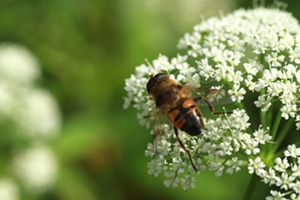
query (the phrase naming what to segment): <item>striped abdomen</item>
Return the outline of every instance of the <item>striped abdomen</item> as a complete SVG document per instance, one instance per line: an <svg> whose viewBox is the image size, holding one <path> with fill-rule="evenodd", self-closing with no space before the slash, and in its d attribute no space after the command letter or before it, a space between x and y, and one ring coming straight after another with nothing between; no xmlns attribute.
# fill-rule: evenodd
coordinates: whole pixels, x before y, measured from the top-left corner
<svg viewBox="0 0 300 200"><path fill-rule="evenodd" d="M199 109L196 104L192 98L187 98L182 101L175 106L175 107L171 108L167 114L168 119L174 124L174 126L187 133L192 136L199 135L204 127L204 125L201 118L202 117L200 113Z"/></svg>

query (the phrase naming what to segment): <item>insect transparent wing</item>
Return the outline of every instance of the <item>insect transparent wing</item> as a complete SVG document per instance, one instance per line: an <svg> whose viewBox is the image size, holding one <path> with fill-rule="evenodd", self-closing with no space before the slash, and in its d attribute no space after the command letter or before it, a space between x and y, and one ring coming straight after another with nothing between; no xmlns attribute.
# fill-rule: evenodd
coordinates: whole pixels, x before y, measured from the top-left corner
<svg viewBox="0 0 300 200"><path fill-rule="evenodd" d="M222 90L211 88L194 87L190 86L184 86L189 90L192 97L195 98L201 96L205 97L207 99L215 106L217 106L229 104L233 102L230 97L230 96L226 90ZM205 106L208 104L204 103L206 102L201 101L197 102L198 107L199 106Z"/></svg>

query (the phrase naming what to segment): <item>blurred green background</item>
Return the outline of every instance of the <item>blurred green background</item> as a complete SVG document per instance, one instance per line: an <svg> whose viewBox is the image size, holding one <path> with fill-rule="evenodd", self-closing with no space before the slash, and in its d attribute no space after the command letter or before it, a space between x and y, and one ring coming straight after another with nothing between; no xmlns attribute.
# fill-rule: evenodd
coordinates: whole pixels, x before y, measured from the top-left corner
<svg viewBox="0 0 300 200"><path fill-rule="evenodd" d="M164 1L154 0L62 0L43 1L29 0L1 0L0 5L0 42L12 42L23 45L32 51L40 61L43 79L39 84L44 88L51 91L57 99L63 115L63 125L60 137L51 143L60 163L60 172L57 182L52 189L38 196L30 195L24 195L24 199L92 200L103 199L241 199L247 186L249 178L245 169L237 174L223 176L217 179L213 173L206 172L197 177L197 187L184 192L181 188L166 188L163 184L164 178L147 175L147 164L149 159L144 156L146 145L152 139L147 130L139 125L134 108L123 111L124 79L129 77L135 67L143 63L147 59L151 60L157 57L159 52L173 58L178 52L176 46L179 39L186 32L190 32L193 26L201 21L203 17L219 16L220 10L225 14L241 7L250 8L253 0L219 0L215 1L205 0L168 0ZM300 18L298 1L288 1L288 11L292 12L295 17Z"/></svg>

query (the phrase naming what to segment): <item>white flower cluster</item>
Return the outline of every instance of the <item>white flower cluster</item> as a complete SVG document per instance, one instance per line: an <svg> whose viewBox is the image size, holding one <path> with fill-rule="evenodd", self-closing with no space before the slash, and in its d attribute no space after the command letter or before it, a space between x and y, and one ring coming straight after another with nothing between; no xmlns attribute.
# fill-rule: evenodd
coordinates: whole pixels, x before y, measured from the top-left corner
<svg viewBox="0 0 300 200"><path fill-rule="evenodd" d="M124 109L131 105L139 110L138 118L141 124L150 127L153 123L153 117L144 116L153 116L155 104L147 97L146 84L150 75L160 72L166 73L180 84L185 84L199 87L202 82L216 82L219 88L227 89L232 101L241 108L248 107L244 104L246 92L256 97L256 101L252 103L264 113L272 115L272 112L279 112L279 118L289 120L294 119L298 131L300 127L299 97L300 91L300 32L299 22L288 13L278 9L257 8L250 10L238 10L233 13L221 18L212 18L195 26L193 33L186 33L177 46L181 49L187 49L187 54L169 59L165 56L161 55L151 63L136 67L136 72L126 82L125 90L129 94L125 98ZM243 166L247 166L250 174L254 173L261 177L265 183L274 184L281 189L294 190L293 196L298 196L299 191L293 189L298 187L299 174L295 173L289 176L284 173L272 182L269 177L276 172L281 172L276 168L284 166L291 156L283 159L279 157L274 160L273 171L266 172L264 168L268 166L261 157L262 145L274 145L273 138L269 134L269 129L272 125L272 120L261 119L261 124L255 128L251 123L257 116L251 116L243 109L235 109L232 115L220 116L214 119L204 119L206 128L199 137L189 137L183 134L178 135L190 150L193 158L198 169L207 169L215 171L215 175L220 175L224 172L231 173L238 171ZM163 172L166 178L165 185L175 187L181 184L184 189L195 186L195 181L192 176L193 170L186 154L174 138L175 137L170 125L160 124L161 133L154 146L149 144L145 155L150 156L154 159L148 164L150 174L158 175ZM272 191L273 196L279 195L277 191ZM289 167L296 170L295 166L290 163ZM196 60L192 65L188 62ZM288 182L293 182L292 187ZM273 131L272 136L277 135Z"/></svg>
<svg viewBox="0 0 300 200"><path fill-rule="evenodd" d="M53 151L48 147L44 145L35 146L25 150L22 154L19 154L14 157L13 165L15 174L18 176L27 189L36 193L43 192L50 188L54 183L56 179L58 167L57 161Z"/></svg>
<svg viewBox="0 0 300 200"><path fill-rule="evenodd" d="M237 157L238 153L249 156L257 156L260 152L259 145L267 142L272 138L260 126L253 136L247 133L250 124L248 122L249 118L244 110L234 110L233 114L223 117L219 117L215 119L207 119L206 124L207 128L203 132L201 137L191 137L184 134L180 135L180 139L189 147L195 162L196 167L201 170L207 169L211 171L215 171L215 176L221 176L225 172L229 174L239 171L242 167L247 165L247 161ZM163 172L166 178L165 185L175 187L181 184L185 191L188 187L195 187L195 179L190 175L198 173L194 170L185 152L176 141L174 132L166 123L160 128L163 132L155 143L155 148L150 142L146 151L146 156L152 157L153 159L148 165L149 168L148 173L157 176ZM188 172L189 176L186 176L186 172Z"/></svg>
<svg viewBox="0 0 300 200"><path fill-rule="evenodd" d="M187 54L198 59L198 66L201 74L205 79L220 80L226 80L232 84L232 89L228 91L232 96L233 101L239 102L243 99L246 92L245 88L253 92L261 92L254 104L266 112L274 101L280 101L282 105L280 110L283 118L288 119L289 117L296 118L299 122L299 109L297 103L299 91L300 75L300 70L297 66L300 62L300 31L298 21L288 13L273 9L258 8L253 10L239 10L221 19L213 18L195 26L192 34L187 33L180 41L178 47L181 48L188 48ZM296 127L300 128L300 124L298 122Z"/></svg>
<svg viewBox="0 0 300 200"><path fill-rule="evenodd" d="M11 120L21 129L20 133L28 139L33 139L47 140L55 137L59 132L61 120L59 109L55 100L51 94L47 91L39 88L35 85L41 73L38 66L38 62L29 50L17 44L5 43L0 45L0 125L2 121L1 118Z"/></svg>
<svg viewBox="0 0 300 200"><path fill-rule="evenodd" d="M48 144L49 141L58 135L61 123L61 117L57 103L51 94L45 90L43 90L36 86L36 82L40 77L41 73L39 68L37 59L29 50L22 46L10 43L2 43L0 46L0 125L2 128L2 133L8 141L0 141L0 145L10 146L14 149L8 152L14 152L3 164L4 171L0 171L0 183L10 185L11 189L7 186L0 189L0 199L18 199L20 190L18 188L17 180L30 192L37 194L46 190L54 183L58 169L58 164L54 154ZM6 178L10 176L15 178Z"/></svg>
<svg viewBox="0 0 300 200"><path fill-rule="evenodd" d="M284 153L284 158L277 157L274 161L274 166L270 167L266 167L266 164L262 161L260 157L257 157L253 160L251 159L248 166L249 173L254 173L261 178L264 183L277 186L282 190L280 191L272 190L270 191L271 195L266 198L270 200L277 199L300 199L300 183L299 179L300 175L300 148L297 148L294 144L288 146Z"/></svg>

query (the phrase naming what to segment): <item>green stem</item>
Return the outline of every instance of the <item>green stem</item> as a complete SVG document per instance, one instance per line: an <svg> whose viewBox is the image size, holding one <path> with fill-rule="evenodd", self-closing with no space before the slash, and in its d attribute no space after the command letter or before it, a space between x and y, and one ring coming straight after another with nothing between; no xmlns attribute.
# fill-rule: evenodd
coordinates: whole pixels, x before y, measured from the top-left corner
<svg viewBox="0 0 300 200"><path fill-rule="evenodd" d="M267 121L266 112L262 111L260 111L260 116L262 127L265 131L268 126L267 123L268 125Z"/></svg>
<svg viewBox="0 0 300 200"><path fill-rule="evenodd" d="M271 144L265 145L262 146L261 154L264 159L265 163L266 162L274 157L274 153L275 153L277 148L278 148L275 144L281 143L281 141L277 141L276 135L278 135L278 130L282 116L281 118L281 112L278 112L275 120L273 124L270 122L272 121L271 118L268 125L270 128L270 135L272 136L272 140L273 142Z"/></svg>
<svg viewBox="0 0 300 200"><path fill-rule="evenodd" d="M261 183L261 179L255 174L254 173L251 177L250 181L247 187L246 194L245 192L244 200L253 200L255 199L255 195L258 189L259 184Z"/></svg>
<svg viewBox="0 0 300 200"><path fill-rule="evenodd" d="M281 112L278 112L274 123L272 126L271 132L271 136L272 136L274 140L278 131L278 129L282 116L281 117Z"/></svg>
<svg viewBox="0 0 300 200"><path fill-rule="evenodd" d="M286 137L286 136L289 132L290 129L294 122L295 121L291 119L287 121L284 126L280 132L280 134L278 134L278 136L276 140L276 142L273 148L272 147L272 152L269 152L274 154L278 149L282 142Z"/></svg>

